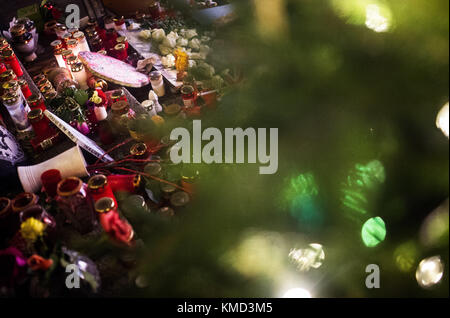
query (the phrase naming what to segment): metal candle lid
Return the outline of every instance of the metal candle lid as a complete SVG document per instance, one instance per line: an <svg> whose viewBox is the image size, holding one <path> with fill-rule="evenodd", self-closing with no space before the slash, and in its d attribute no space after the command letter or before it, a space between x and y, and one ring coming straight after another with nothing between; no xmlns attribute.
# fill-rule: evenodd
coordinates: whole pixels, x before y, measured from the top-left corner
<svg viewBox="0 0 450 318"><path fill-rule="evenodd" d="M114 49L118 51L122 50L126 48L125 44L121 43L116 45L115 45Z"/></svg>
<svg viewBox="0 0 450 318"><path fill-rule="evenodd" d="M5 94L2 97L4 103L7 104L7 105L16 103L19 99L19 95L15 92L9 92Z"/></svg>
<svg viewBox="0 0 450 318"><path fill-rule="evenodd" d="M2 54L4 58L7 58L15 56L14 51L10 48L3 50Z"/></svg>
<svg viewBox="0 0 450 318"><path fill-rule="evenodd" d="M99 174L92 177L88 180L88 185L89 189L93 190L97 190L102 188L106 186L108 182L107 177L104 175Z"/></svg>
<svg viewBox="0 0 450 318"><path fill-rule="evenodd" d="M116 41L116 42L120 44L120 43L124 43L127 42L127 37L125 36L121 36L117 38Z"/></svg>
<svg viewBox="0 0 450 318"><path fill-rule="evenodd" d="M37 94L33 93L27 100L28 103L31 104L35 104L41 101L41 96Z"/></svg>
<svg viewBox="0 0 450 318"><path fill-rule="evenodd" d="M160 174L162 169L160 164L156 163L150 163L146 165L144 169L144 172L152 176L156 176Z"/></svg>
<svg viewBox="0 0 450 318"><path fill-rule="evenodd" d="M11 80L4 83L3 83L2 87L4 90L11 91L17 91L19 87L19 84L17 80Z"/></svg>
<svg viewBox="0 0 450 318"><path fill-rule="evenodd" d="M74 38L70 39L67 42L67 46L71 48L75 48L78 44L78 40L76 39L72 39Z"/></svg>
<svg viewBox="0 0 450 318"><path fill-rule="evenodd" d="M77 62L75 63L71 66L72 73L73 72L79 72L83 70L84 68L84 66L82 62Z"/></svg>
<svg viewBox="0 0 450 318"><path fill-rule="evenodd" d="M145 143L137 143L133 145L130 150L130 154L134 156L142 156L146 154L148 149Z"/></svg>
<svg viewBox="0 0 450 318"><path fill-rule="evenodd" d="M80 31L78 31L73 34L73 38L79 41L82 41L85 37L84 33Z"/></svg>
<svg viewBox="0 0 450 318"><path fill-rule="evenodd" d="M38 108L35 109L30 111L27 116L28 116L28 120L30 120L30 122L36 122L40 121L43 117L44 115L42 111L42 109Z"/></svg>
<svg viewBox="0 0 450 318"><path fill-rule="evenodd" d="M157 71L154 71L150 73L149 76L152 81L156 81L160 79L161 79L162 75L161 72Z"/></svg>
<svg viewBox="0 0 450 318"><path fill-rule="evenodd" d="M73 54L72 50L63 50L61 53L62 56L66 58L71 55Z"/></svg>
<svg viewBox="0 0 450 318"><path fill-rule="evenodd" d="M106 213L114 210L115 206L114 200L112 198L108 197L106 197L99 199L95 204L95 209L97 213Z"/></svg>
<svg viewBox="0 0 450 318"><path fill-rule="evenodd" d="M189 195L185 192L180 191L173 194L170 199L171 204L175 207L181 207L186 205L190 202Z"/></svg>

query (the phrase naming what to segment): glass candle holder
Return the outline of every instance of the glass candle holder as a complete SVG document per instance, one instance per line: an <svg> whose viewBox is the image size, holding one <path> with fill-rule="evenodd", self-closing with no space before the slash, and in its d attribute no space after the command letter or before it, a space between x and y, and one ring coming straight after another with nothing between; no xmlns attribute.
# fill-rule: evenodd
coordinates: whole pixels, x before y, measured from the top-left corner
<svg viewBox="0 0 450 318"><path fill-rule="evenodd" d="M67 50L68 46L68 42L71 38L72 40L72 35L69 33L65 33L61 38L61 40L63 44L63 45Z"/></svg>
<svg viewBox="0 0 450 318"><path fill-rule="evenodd" d="M163 78L162 73L158 71L154 71L149 74L152 88L157 95L159 97L163 97L165 94L165 90Z"/></svg>
<svg viewBox="0 0 450 318"><path fill-rule="evenodd" d="M7 49L3 51L2 59L3 57L3 63L7 64L13 71L16 75L18 77L24 76L23 75L23 71L17 58L13 50L11 49Z"/></svg>
<svg viewBox="0 0 450 318"><path fill-rule="evenodd" d="M30 89L27 81L23 79L20 79L19 82L20 87L23 95L25 99L28 99L32 94L31 90Z"/></svg>
<svg viewBox="0 0 450 318"><path fill-rule="evenodd" d="M57 187L58 183L62 180L62 177L60 171L56 169L50 169L41 174L40 178L43 185L43 187L46 193L51 197L55 197L57 194Z"/></svg>
<svg viewBox="0 0 450 318"><path fill-rule="evenodd" d="M45 103L43 97L42 99L41 95L36 94L32 94L27 100L28 104L29 105L31 110L37 109L38 108L42 110L44 112L46 109Z"/></svg>
<svg viewBox="0 0 450 318"><path fill-rule="evenodd" d="M65 63L65 66L64 67L70 71L67 64L67 59L72 56L74 56L73 51L71 50L63 50L61 53L63 59Z"/></svg>
<svg viewBox="0 0 450 318"><path fill-rule="evenodd" d="M125 61L128 57L128 53L125 44L117 44L116 46L115 44L114 51L115 52L114 54L115 58L120 59L118 60Z"/></svg>
<svg viewBox="0 0 450 318"><path fill-rule="evenodd" d="M81 62L77 62L71 66L71 69L73 77L78 83L79 84L81 89L86 90L89 88L87 81L88 80L88 76L84 66Z"/></svg>
<svg viewBox="0 0 450 318"><path fill-rule="evenodd" d="M114 19L114 27L116 31L126 31L126 25L124 17L122 15L122 17Z"/></svg>
<svg viewBox="0 0 450 318"><path fill-rule="evenodd" d="M67 27L62 24L57 24L55 28L55 32L59 39L62 39L63 37L67 32Z"/></svg>
<svg viewBox="0 0 450 318"><path fill-rule="evenodd" d="M118 89L114 91L113 91L111 95L111 103L114 104L120 101L128 102L127 98L123 89Z"/></svg>
<svg viewBox="0 0 450 318"><path fill-rule="evenodd" d="M22 132L31 131L32 128L28 120L27 115L26 109L22 97L16 93L10 92L5 94L2 98L3 98L3 103L11 117L18 132Z"/></svg>
<svg viewBox="0 0 450 318"><path fill-rule="evenodd" d="M87 186L79 178L71 177L62 180L58 183L57 190L58 195L57 200L59 207L63 212L66 218L71 221L72 226L83 235L93 230L95 226L95 220L92 208L87 196Z"/></svg>
<svg viewBox="0 0 450 318"><path fill-rule="evenodd" d="M73 38L77 40L78 42L78 51L81 52L87 51L88 53L90 50L90 49L84 33L80 31L77 32L73 34Z"/></svg>
<svg viewBox="0 0 450 318"><path fill-rule="evenodd" d="M61 40L56 40L52 42L51 43L50 45L52 46L55 58L59 67L65 67L65 62L62 56L62 52L64 49L63 44Z"/></svg>
<svg viewBox="0 0 450 318"><path fill-rule="evenodd" d="M72 38L67 41L67 48L68 50L72 50L73 54L73 55L77 57L80 51L79 52L78 44L78 40Z"/></svg>
<svg viewBox="0 0 450 318"><path fill-rule="evenodd" d="M92 177L91 177L88 182L88 186L89 192L95 204L99 199L107 197L113 199L114 202L117 207L117 202L112 190L111 186L109 185L107 177L104 175L96 175Z"/></svg>
<svg viewBox="0 0 450 318"><path fill-rule="evenodd" d="M190 85L185 85L181 88L181 92L183 101L185 107L189 108L195 106L196 94L194 87Z"/></svg>
<svg viewBox="0 0 450 318"><path fill-rule="evenodd" d="M128 51L129 47L129 45L127 37L123 36L121 36L116 39L117 44L124 44L127 51Z"/></svg>
<svg viewBox="0 0 450 318"><path fill-rule="evenodd" d="M32 126L36 136L44 137L48 136L49 126L49 121L46 116L44 116L42 109L38 108L36 108L28 113L27 116L29 121Z"/></svg>
<svg viewBox="0 0 450 318"><path fill-rule="evenodd" d="M106 178L108 178L108 182L113 192L117 192L121 191L123 192L134 193L140 188L142 183L142 179L140 175L138 174L134 174L136 175L111 175Z"/></svg>
<svg viewBox="0 0 450 318"><path fill-rule="evenodd" d="M18 195L12 200L11 205L12 209L14 213L19 213L28 208L38 203L38 198L36 195L32 193L25 192Z"/></svg>

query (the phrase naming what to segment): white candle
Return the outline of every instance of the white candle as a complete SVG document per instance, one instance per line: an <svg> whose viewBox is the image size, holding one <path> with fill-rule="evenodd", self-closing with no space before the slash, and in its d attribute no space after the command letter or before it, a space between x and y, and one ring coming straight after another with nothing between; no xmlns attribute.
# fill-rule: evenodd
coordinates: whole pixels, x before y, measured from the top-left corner
<svg viewBox="0 0 450 318"><path fill-rule="evenodd" d="M78 83L79 84L81 89L85 90L89 88L87 83L88 77L87 79L87 74L83 65L81 62L79 62L72 65L72 74L74 78Z"/></svg>

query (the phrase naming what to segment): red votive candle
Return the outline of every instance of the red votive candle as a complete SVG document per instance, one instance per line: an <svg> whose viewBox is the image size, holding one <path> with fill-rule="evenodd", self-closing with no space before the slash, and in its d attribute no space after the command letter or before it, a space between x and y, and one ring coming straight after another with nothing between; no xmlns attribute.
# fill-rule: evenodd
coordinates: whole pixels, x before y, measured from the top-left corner
<svg viewBox="0 0 450 318"><path fill-rule="evenodd" d="M45 105L44 100L40 95L36 94L31 94L27 99L27 101L29 105L31 110L33 110L37 108L40 108L43 112L46 110L46 106Z"/></svg>
<svg viewBox="0 0 450 318"><path fill-rule="evenodd" d="M19 79L19 84L22 92L26 100L27 99L32 95L32 93L26 80L21 79L20 81Z"/></svg>
<svg viewBox="0 0 450 318"><path fill-rule="evenodd" d="M130 193L134 193L139 187L141 183L141 176L139 175L113 175L106 177L108 178L108 182L113 192L121 191Z"/></svg>
<svg viewBox="0 0 450 318"><path fill-rule="evenodd" d="M20 77L23 76L23 71L15 54L13 50L11 49L7 49L3 51L3 59L5 64L9 65L16 75L16 76Z"/></svg>
<svg viewBox="0 0 450 318"><path fill-rule="evenodd" d="M55 169L51 169L44 172L41 176L41 180L45 190L50 197L55 197L57 194L57 186L58 184L62 179L61 175L59 170Z"/></svg>
<svg viewBox="0 0 450 318"><path fill-rule="evenodd" d="M117 202L112 190L108 182L108 178L104 175L96 175L92 177L91 177L88 182L88 186L89 192L94 202L94 203L103 198L107 197L113 199L115 206L117 206Z"/></svg>

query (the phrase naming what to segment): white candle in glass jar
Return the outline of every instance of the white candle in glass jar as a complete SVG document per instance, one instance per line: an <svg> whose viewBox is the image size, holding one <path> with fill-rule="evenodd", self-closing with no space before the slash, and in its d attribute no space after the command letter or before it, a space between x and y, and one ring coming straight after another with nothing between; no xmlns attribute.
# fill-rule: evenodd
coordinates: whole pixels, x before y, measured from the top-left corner
<svg viewBox="0 0 450 318"><path fill-rule="evenodd" d="M87 83L88 77L85 69L83 64L80 62L73 64L71 68L72 74L74 78L78 83L79 84L81 89L85 90L89 88Z"/></svg>
<svg viewBox="0 0 450 318"><path fill-rule="evenodd" d="M90 49L87 41L85 36L83 32L79 31L73 34L73 38L77 40L78 42L78 51L81 52L85 52L83 51L90 52Z"/></svg>
<svg viewBox="0 0 450 318"><path fill-rule="evenodd" d="M165 94L165 90L163 78L161 72L157 71L155 71L150 73L150 77L151 85L153 90L157 95L159 97L163 97Z"/></svg>

